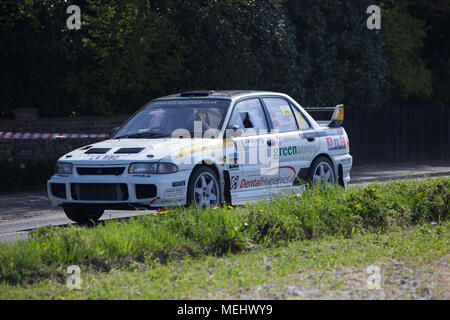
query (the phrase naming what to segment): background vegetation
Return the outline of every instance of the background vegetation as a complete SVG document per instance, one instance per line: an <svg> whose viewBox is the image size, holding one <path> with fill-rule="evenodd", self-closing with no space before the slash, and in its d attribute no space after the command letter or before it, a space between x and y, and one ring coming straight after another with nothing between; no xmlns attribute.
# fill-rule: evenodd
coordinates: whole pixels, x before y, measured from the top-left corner
<svg viewBox="0 0 450 320"><path fill-rule="evenodd" d="M253 89L276 90L288 93L306 106L327 106L342 102L351 107L371 107L393 102L448 104L450 100L450 35L447 30L450 14L450 0L386 0L379 3L382 8L381 30L368 30L366 9L372 1L332 0L319 1L307 0L222 0L218 1L196 0L189 1L175 0L75 0L3 0L0 4L0 116L9 117L12 109L20 107L35 107L40 109L40 114L48 116L129 114L154 97L190 89ZM68 30L66 9L71 3L81 7L82 26L80 30Z"/></svg>

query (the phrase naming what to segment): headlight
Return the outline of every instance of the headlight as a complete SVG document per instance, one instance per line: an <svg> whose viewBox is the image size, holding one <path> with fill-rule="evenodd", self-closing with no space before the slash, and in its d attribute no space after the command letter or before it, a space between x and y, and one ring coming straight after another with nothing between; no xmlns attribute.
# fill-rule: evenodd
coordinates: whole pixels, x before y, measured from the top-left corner
<svg viewBox="0 0 450 320"><path fill-rule="evenodd" d="M73 170L73 166L71 163L57 162L55 168L55 174L72 174Z"/></svg>
<svg viewBox="0 0 450 320"><path fill-rule="evenodd" d="M163 163L132 163L129 168L128 172L132 174L163 174L174 173L178 171L178 167L175 164L171 163L167 163L161 162Z"/></svg>

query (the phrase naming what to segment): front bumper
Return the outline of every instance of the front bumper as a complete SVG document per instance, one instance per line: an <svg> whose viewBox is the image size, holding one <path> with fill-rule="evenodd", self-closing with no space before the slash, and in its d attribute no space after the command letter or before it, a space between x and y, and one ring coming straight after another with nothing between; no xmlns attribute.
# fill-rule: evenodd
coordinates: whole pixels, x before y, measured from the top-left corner
<svg viewBox="0 0 450 320"><path fill-rule="evenodd" d="M48 196L54 205L74 206L81 205L102 205L109 208L111 207L124 208L131 204L132 206L157 207L173 205L182 205L186 204L186 198L187 186L189 175L189 171L181 171L171 174L132 174L124 173L118 176L112 175L79 175L74 167L74 173L70 175L54 175L48 180L47 185Z"/></svg>
<svg viewBox="0 0 450 320"><path fill-rule="evenodd" d="M346 155L334 156L333 159L334 164L335 168L335 172L340 176L340 179L342 179L341 183L343 183L345 187L346 187L350 180L350 171L352 167L353 161L353 157L349 154L344 154ZM341 169L343 171L340 171L340 167Z"/></svg>

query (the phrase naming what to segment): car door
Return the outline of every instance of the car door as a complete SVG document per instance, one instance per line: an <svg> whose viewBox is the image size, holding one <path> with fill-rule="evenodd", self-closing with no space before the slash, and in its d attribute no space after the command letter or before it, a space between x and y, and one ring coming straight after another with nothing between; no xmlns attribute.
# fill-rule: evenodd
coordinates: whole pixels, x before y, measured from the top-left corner
<svg viewBox="0 0 450 320"><path fill-rule="evenodd" d="M306 119L298 109L283 97L263 97L262 100L269 114L269 119L273 131L277 131L278 147L275 151L278 157L279 165L279 172L278 187L280 188L292 186L300 183L299 178L303 177L307 172L311 160L319 150L319 139L317 139L316 134Z"/></svg>
<svg viewBox="0 0 450 320"><path fill-rule="evenodd" d="M257 197L259 192L264 189L270 187L274 180L267 180L262 170L266 162L267 148L268 148L267 139L269 129L266 115L259 98L251 98L237 102L232 112L228 126L228 130L235 130L238 136L234 135L232 139L236 149L238 168L230 169L230 190L232 194L243 193L247 193L246 195L242 194L237 197L242 199L247 198ZM276 178L271 172L270 178Z"/></svg>

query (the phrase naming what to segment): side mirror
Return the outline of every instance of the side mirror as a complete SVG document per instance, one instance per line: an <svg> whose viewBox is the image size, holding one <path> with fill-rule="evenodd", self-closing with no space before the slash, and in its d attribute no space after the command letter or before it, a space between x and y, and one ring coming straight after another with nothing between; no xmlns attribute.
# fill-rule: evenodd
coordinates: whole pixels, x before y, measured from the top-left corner
<svg viewBox="0 0 450 320"><path fill-rule="evenodd" d="M110 129L109 135L111 139L119 129L121 127L117 127L113 128L111 131Z"/></svg>

